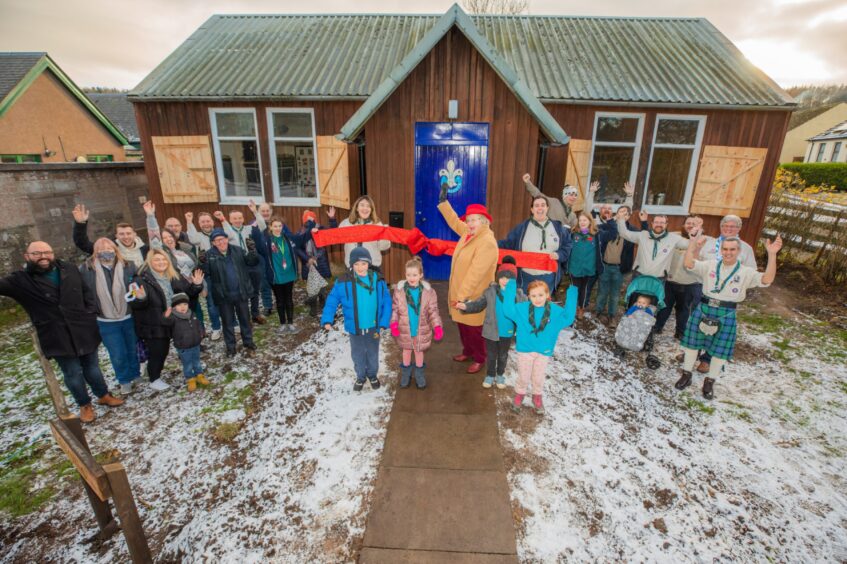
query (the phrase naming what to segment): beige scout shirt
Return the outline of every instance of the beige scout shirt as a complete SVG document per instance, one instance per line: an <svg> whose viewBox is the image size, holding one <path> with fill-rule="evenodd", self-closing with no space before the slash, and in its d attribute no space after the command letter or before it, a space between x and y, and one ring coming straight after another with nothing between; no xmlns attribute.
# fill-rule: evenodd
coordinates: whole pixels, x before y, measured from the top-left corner
<svg viewBox="0 0 847 564"><path fill-rule="evenodd" d="M769 285L762 282L764 273L743 265L738 262L730 267L725 264L721 264L720 281L717 276L717 260L695 260L694 268L689 271L697 277L703 283L703 295L708 298L729 302L739 303L745 300L747 289L761 287L768 287ZM732 275L724 286L724 281L732 274ZM741 265L736 271L735 266Z"/></svg>

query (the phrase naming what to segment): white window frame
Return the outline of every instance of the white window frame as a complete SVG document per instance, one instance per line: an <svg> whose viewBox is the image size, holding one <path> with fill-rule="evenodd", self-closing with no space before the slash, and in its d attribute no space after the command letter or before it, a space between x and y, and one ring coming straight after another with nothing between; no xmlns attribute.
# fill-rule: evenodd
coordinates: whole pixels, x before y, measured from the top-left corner
<svg viewBox="0 0 847 564"><path fill-rule="evenodd" d="M266 116L268 131L268 147L270 159L273 187L273 203L278 206L299 207L307 207L320 206L320 185L318 156L315 121L313 108L295 108L275 107L266 109ZM311 143L313 150L315 170L314 174L316 189L316 194L315 198L295 197L283 197L280 192L276 151L275 145L276 141L307 143ZM313 137L288 137L278 138L274 137L273 120L273 115L279 113L295 113L310 114Z"/></svg>
<svg viewBox="0 0 847 564"><path fill-rule="evenodd" d="M593 179L593 163L595 148L599 145L605 147L634 147L633 160L629 177L629 182L635 187L640 158L640 154L643 142L643 130L645 118L645 113L601 112L595 112L589 168L588 182L591 183ZM617 142L597 141L597 134L599 119L604 117L634 119L638 119L638 123L635 142ZM623 204L607 203L612 206L614 211ZM595 206L606 205L606 202L593 201Z"/></svg>
<svg viewBox="0 0 847 564"><path fill-rule="evenodd" d="M223 108L209 108L209 113L218 180L220 203L234 205L247 205L251 199L257 199L251 196L227 196L226 187L223 171L222 153L220 149L219 141L252 141L256 142L260 185L262 193L260 200L265 201L263 176L264 177L259 131L255 108L245 107L227 107ZM248 137L225 136L221 139L218 135L216 116L220 113L250 113L253 117L255 137Z"/></svg>
<svg viewBox="0 0 847 564"><path fill-rule="evenodd" d="M814 162L817 163L825 162L823 159L826 149L826 145L828 145L824 142L818 144L818 148L816 157Z"/></svg>
<svg viewBox="0 0 847 564"><path fill-rule="evenodd" d="M840 162L836 160L839 158L840 154L844 147L842 141L838 140L839 141L834 141L830 156L830 162Z"/></svg>
<svg viewBox="0 0 847 564"><path fill-rule="evenodd" d="M657 114L655 117L653 137L650 149L650 157L645 178L645 186L642 196L642 209L650 214L683 215L687 214L689 209L699 163L706 121L706 115L668 114ZM692 157L682 205L651 205L646 203L649 190L650 177L655 148L692 149ZM675 120L698 121L698 127L694 144L681 145L677 144L656 144L659 123L662 119Z"/></svg>

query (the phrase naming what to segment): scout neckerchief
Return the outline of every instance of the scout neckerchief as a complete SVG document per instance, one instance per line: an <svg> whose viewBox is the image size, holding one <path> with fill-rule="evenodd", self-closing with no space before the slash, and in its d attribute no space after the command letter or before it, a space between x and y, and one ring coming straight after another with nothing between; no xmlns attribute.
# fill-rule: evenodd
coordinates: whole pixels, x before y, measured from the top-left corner
<svg viewBox="0 0 847 564"><path fill-rule="evenodd" d="M278 252L281 254L282 266L283 270L287 269L286 248L285 242L282 236L273 236L273 252Z"/></svg>
<svg viewBox="0 0 847 564"><path fill-rule="evenodd" d="M365 218L359 218L356 223L366 225L374 222L371 218L363 219ZM355 245L358 247L363 247L363 244L364 243L360 242Z"/></svg>
<svg viewBox="0 0 847 564"><path fill-rule="evenodd" d="M246 247L244 239L242 233L244 226L238 228L234 226L232 226L233 230L237 233L240 243L240 247L244 250L246 250Z"/></svg>
<svg viewBox="0 0 847 564"><path fill-rule="evenodd" d="M375 283L371 283L371 274L369 271L366 277L370 285L366 284L362 281L361 277L354 272L354 276L356 280L356 284L367 290L369 294L373 294Z"/></svg>
<svg viewBox="0 0 847 564"><path fill-rule="evenodd" d="M408 304L412 309L415 315L420 315L420 310L422 298L422 290L419 294L419 300L416 304L412 291L411 287L408 283L404 285L405 295ZM420 289L420 286L415 288Z"/></svg>
<svg viewBox="0 0 847 564"><path fill-rule="evenodd" d="M735 266L731 272L723 282L724 283L720 283L721 262L717 262L716 272L716 276L715 285L712 291L716 294L720 294L724 289L728 283L738 271L740 268L741 264L740 260L737 260Z"/></svg>
<svg viewBox="0 0 847 564"><path fill-rule="evenodd" d="M723 238L723 236L721 235L715 239L715 250L716 260L719 265L723 261L722 256L720 252L720 249Z"/></svg>
<svg viewBox="0 0 847 564"><path fill-rule="evenodd" d="M541 242L540 249L543 250L547 248L546 237L546 228L550 225L550 221L548 218L543 225L535 220L534 218L530 218L530 223L535 226L541 230Z"/></svg>
<svg viewBox="0 0 847 564"><path fill-rule="evenodd" d="M652 257L655 261L658 253L658 248L659 242L663 239L668 235L668 231L666 230L659 236L655 236L653 230L648 230L649 239L653 240L653 246Z"/></svg>
<svg viewBox="0 0 847 564"><path fill-rule="evenodd" d="M531 334L536 335L545 329L549 321L551 312L551 308L549 300L545 303L542 318L537 328L535 325L535 307L530 302L529 307L529 323L532 328Z"/></svg>

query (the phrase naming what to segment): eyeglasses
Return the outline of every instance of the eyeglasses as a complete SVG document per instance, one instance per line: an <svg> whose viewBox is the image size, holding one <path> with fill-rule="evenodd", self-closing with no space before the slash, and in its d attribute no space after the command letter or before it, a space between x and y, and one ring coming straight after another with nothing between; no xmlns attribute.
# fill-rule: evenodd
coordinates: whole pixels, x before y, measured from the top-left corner
<svg viewBox="0 0 847 564"><path fill-rule="evenodd" d="M52 251L32 251L32 252L25 253L30 256L35 258L54 256L54 252Z"/></svg>

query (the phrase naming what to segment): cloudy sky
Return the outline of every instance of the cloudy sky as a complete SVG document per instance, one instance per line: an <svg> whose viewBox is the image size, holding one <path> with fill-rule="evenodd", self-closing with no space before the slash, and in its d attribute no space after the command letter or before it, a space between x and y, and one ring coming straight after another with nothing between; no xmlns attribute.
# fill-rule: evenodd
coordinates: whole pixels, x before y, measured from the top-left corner
<svg viewBox="0 0 847 564"><path fill-rule="evenodd" d="M348 13L352 10L369 13L444 13L453 2L449 0L358 1L324 0L299 1L281 0L137 0L133 2L110 0L0 0L0 51L46 51L81 86L133 87L211 15L217 13ZM687 16L706 17L734 42L749 59L782 85L847 83L847 0L705 0L698 2L682 0L530 0L530 14L545 14L640 16Z"/></svg>

